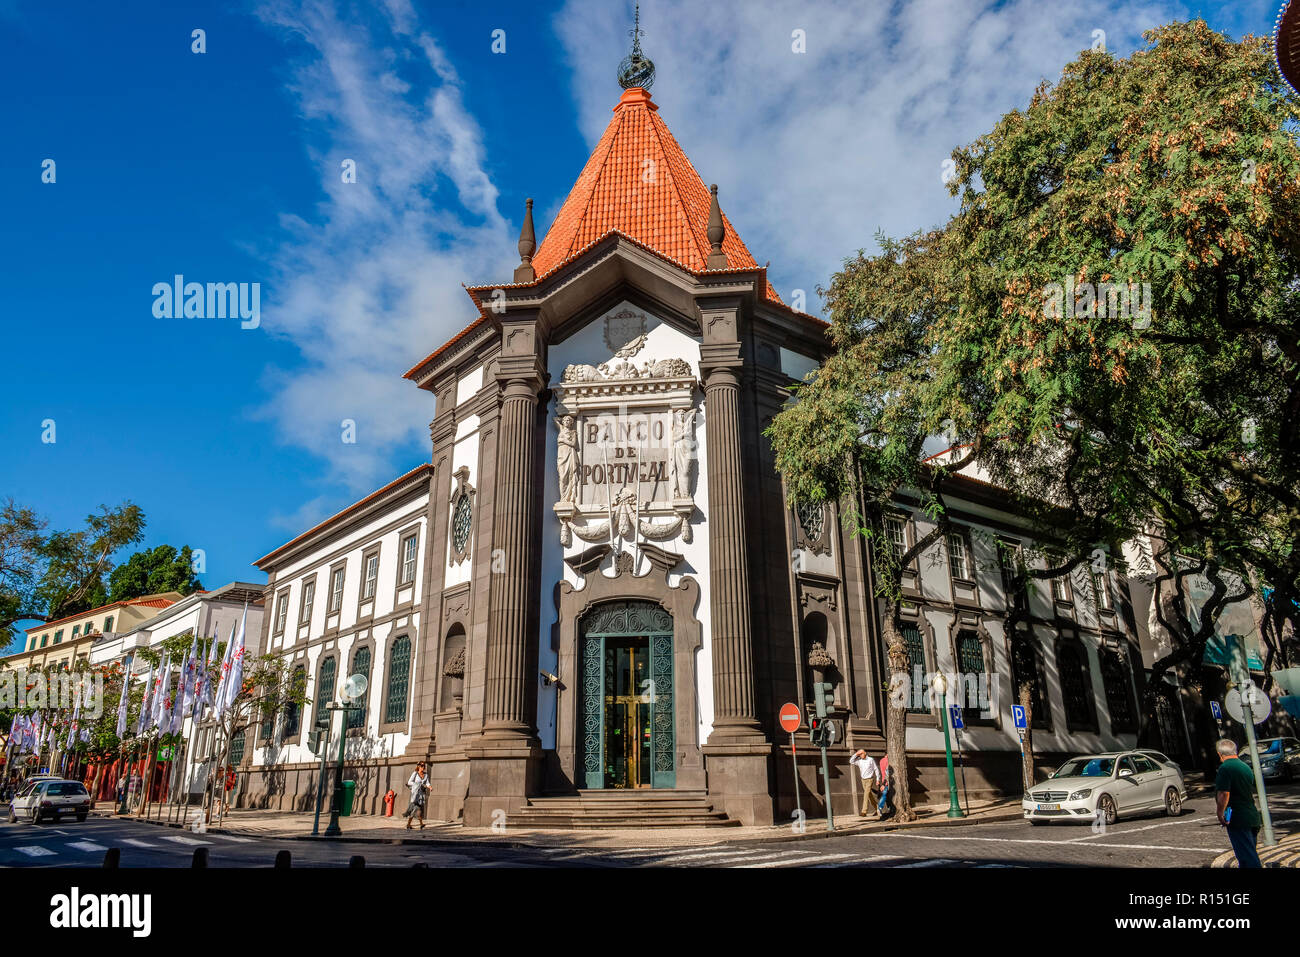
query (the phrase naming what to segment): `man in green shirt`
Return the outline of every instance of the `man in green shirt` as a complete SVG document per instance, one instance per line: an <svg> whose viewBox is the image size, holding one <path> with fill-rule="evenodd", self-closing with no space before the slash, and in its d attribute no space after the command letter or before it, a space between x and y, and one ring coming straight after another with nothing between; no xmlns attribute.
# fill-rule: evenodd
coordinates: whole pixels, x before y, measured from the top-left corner
<svg viewBox="0 0 1300 957"><path fill-rule="evenodd" d="M1227 738L1217 741L1216 749L1221 763L1215 778L1217 816L1220 823L1225 826L1240 869L1262 867L1256 848L1258 833L1263 821L1255 801L1253 772L1239 757L1237 745Z"/></svg>

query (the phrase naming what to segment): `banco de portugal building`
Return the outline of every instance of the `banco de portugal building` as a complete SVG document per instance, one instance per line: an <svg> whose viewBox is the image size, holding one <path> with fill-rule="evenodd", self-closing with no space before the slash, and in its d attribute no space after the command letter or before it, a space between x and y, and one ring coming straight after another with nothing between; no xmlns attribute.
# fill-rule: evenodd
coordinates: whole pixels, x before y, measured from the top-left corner
<svg viewBox="0 0 1300 957"><path fill-rule="evenodd" d="M257 562L269 577L262 649L287 656L308 678L307 706L250 729L237 755L247 771L242 804L307 808L314 800L318 760L306 747L306 732L349 673L369 676L365 710L350 720L347 775L358 780L360 811L377 812L390 786L405 807L404 782L418 760L427 761L433 786L429 816L474 825L646 821L658 816L765 824L790 818L795 788L789 740L776 721L782 703L811 701L809 651L819 643L829 655L846 739L833 752L833 789L849 811L856 783L846 771L849 747L882 754L885 674L865 540L844 533L835 507L790 510L764 429L789 397L789 388L828 353L824 322L786 306L669 130L645 86L627 84L605 131L549 230L536 242L529 200L514 276L468 289L479 315L405 374L436 401L430 460ZM931 616L918 571L914 658L923 670L946 665L995 674L1009 667L989 599L974 578L976 544L968 539L963 575ZM943 756L933 706L909 714L909 747L918 747L916 791L938 775ZM1018 786L1013 739L995 703L992 724L970 729L1000 755L1010 790ZM801 805L817 814L820 778L810 749L800 749ZM972 520L997 514L993 493L972 486ZM1100 726L1096 744L1115 742L1121 726ZM1060 738L1059 750L1090 745ZM992 783L976 771L972 790ZM1005 536L1005 520L986 519Z"/></svg>

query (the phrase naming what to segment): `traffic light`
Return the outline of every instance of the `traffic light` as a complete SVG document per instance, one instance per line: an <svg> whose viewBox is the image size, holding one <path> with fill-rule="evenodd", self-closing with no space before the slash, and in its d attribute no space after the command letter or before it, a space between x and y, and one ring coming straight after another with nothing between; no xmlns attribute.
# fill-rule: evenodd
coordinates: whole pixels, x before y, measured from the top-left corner
<svg viewBox="0 0 1300 957"><path fill-rule="evenodd" d="M809 719L809 740L811 745L819 746L822 732L823 719L814 717Z"/></svg>
<svg viewBox="0 0 1300 957"><path fill-rule="evenodd" d="M318 755L324 745L322 739L328 732L329 721L327 717L321 717L316 719L313 729L308 733L308 747L311 752Z"/></svg>
<svg viewBox="0 0 1300 957"><path fill-rule="evenodd" d="M816 682L814 686L814 700L817 717L826 717L834 712L834 684L827 682Z"/></svg>

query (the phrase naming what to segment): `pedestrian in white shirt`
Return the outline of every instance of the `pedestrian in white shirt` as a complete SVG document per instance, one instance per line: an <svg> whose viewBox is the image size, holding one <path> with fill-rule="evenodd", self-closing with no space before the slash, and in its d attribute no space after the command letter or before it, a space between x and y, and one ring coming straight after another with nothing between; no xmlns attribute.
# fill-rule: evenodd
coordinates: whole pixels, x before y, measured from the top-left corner
<svg viewBox="0 0 1300 957"><path fill-rule="evenodd" d="M861 778L863 789L863 801L859 816L867 816L869 812L874 816L879 817L876 792L880 779L880 772L876 761L863 749L858 749L850 758L850 763L858 768Z"/></svg>

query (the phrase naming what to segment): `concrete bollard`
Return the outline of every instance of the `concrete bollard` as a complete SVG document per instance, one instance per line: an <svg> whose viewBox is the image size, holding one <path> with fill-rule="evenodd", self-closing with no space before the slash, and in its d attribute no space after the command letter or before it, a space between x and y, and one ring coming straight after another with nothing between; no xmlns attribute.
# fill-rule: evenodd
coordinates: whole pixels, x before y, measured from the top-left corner
<svg viewBox="0 0 1300 957"><path fill-rule="evenodd" d="M365 858L361 855L354 855L350 858L349 865L349 869L363 869L365 866Z"/></svg>
<svg viewBox="0 0 1300 957"><path fill-rule="evenodd" d="M291 866L291 854L289 850L282 850L277 853L274 865L275 869L289 869Z"/></svg>
<svg viewBox="0 0 1300 957"><path fill-rule="evenodd" d="M102 865L103 869L118 869L120 865L121 850L117 847L111 847L105 853Z"/></svg>
<svg viewBox="0 0 1300 957"><path fill-rule="evenodd" d="M206 869L208 866L208 848L204 847L199 847L194 850L192 864L192 868L197 868Z"/></svg>

